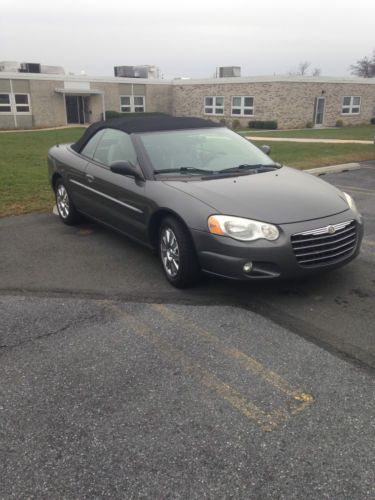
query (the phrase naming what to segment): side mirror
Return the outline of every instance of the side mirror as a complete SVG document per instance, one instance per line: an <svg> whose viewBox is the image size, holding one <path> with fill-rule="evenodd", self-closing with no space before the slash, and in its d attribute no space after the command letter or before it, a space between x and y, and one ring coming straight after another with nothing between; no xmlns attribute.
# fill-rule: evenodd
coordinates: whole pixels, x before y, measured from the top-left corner
<svg viewBox="0 0 375 500"><path fill-rule="evenodd" d="M120 175L129 176L130 176L144 180L142 175L140 171L133 165L129 162L125 161L114 161L110 166L111 173L112 172Z"/></svg>
<svg viewBox="0 0 375 500"><path fill-rule="evenodd" d="M267 155L270 155L271 151L271 147L268 145L263 145L259 148Z"/></svg>

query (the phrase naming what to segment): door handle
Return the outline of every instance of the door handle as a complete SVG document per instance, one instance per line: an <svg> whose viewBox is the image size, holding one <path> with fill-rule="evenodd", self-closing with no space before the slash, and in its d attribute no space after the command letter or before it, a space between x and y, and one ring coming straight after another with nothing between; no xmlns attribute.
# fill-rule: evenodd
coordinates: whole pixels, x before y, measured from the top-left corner
<svg viewBox="0 0 375 500"><path fill-rule="evenodd" d="M94 176L90 174L86 174L86 178L89 183L90 181L90 183L94 181Z"/></svg>

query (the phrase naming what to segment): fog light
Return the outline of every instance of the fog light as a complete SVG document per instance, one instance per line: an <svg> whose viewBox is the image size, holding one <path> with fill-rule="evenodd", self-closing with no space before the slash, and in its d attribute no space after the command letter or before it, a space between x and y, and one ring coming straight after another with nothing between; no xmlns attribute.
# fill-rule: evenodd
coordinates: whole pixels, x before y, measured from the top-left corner
<svg viewBox="0 0 375 500"><path fill-rule="evenodd" d="M252 271L253 267L253 263L252 262L249 262L245 263L243 267L243 271L246 273L250 273Z"/></svg>

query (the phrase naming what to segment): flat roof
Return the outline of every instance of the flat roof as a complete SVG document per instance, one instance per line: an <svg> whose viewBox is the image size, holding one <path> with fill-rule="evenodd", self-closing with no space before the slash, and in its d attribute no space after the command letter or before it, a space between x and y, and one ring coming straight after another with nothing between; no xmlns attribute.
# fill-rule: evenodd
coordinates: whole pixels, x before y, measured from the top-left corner
<svg viewBox="0 0 375 500"><path fill-rule="evenodd" d="M130 78L101 76L81 75L57 74L36 73L0 72L0 79L7 79L34 80L55 81L62 82L66 81L73 82L112 83L139 84L163 85L172 83L168 80L162 80L139 78Z"/></svg>
<svg viewBox="0 0 375 500"><path fill-rule="evenodd" d="M205 84L209 85L216 84L255 83L280 83L284 82L293 83L324 83L339 84L343 83L362 84L375 84L375 78L343 77L320 76L316 77L310 76L288 75L266 75L264 76L242 77L211 78L209 79L190 79L186 78L182 79L175 79L171 82L175 85L190 85Z"/></svg>
<svg viewBox="0 0 375 500"><path fill-rule="evenodd" d="M18 73L0 72L0 79L40 80L65 82L63 81L76 82L110 83L161 85L176 85L180 86L191 85L206 85L260 83L279 83L286 82L295 83L356 84L375 85L375 78L343 77L321 76L316 77L310 76L286 75L271 75L247 77L237 77L215 78L200 79L178 78L170 80L135 78L131 78L100 76L82 75L56 74L30 73Z"/></svg>

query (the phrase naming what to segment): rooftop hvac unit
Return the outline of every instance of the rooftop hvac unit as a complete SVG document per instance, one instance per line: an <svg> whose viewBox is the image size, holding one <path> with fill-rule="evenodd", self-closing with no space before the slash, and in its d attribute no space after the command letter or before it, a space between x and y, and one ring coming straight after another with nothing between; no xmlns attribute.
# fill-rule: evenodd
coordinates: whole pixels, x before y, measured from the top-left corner
<svg viewBox="0 0 375 500"><path fill-rule="evenodd" d="M41 65L38 63L21 63L20 66L19 72L24 73L41 73Z"/></svg>
<svg viewBox="0 0 375 500"><path fill-rule="evenodd" d="M117 77L133 78L137 78L154 79L159 77L159 68L155 66L147 65L141 66L114 66L114 75Z"/></svg>
<svg viewBox="0 0 375 500"><path fill-rule="evenodd" d="M217 74L219 78L233 77L240 77L241 75L241 67L237 66L230 66L226 67L219 67L217 73Z"/></svg>
<svg viewBox="0 0 375 500"><path fill-rule="evenodd" d="M15 61L0 61L0 71L3 72L13 72L15 73L19 71L20 67L20 63Z"/></svg>
<svg viewBox="0 0 375 500"><path fill-rule="evenodd" d="M65 74L63 67L59 66L41 65L41 70L40 72L44 74Z"/></svg>

